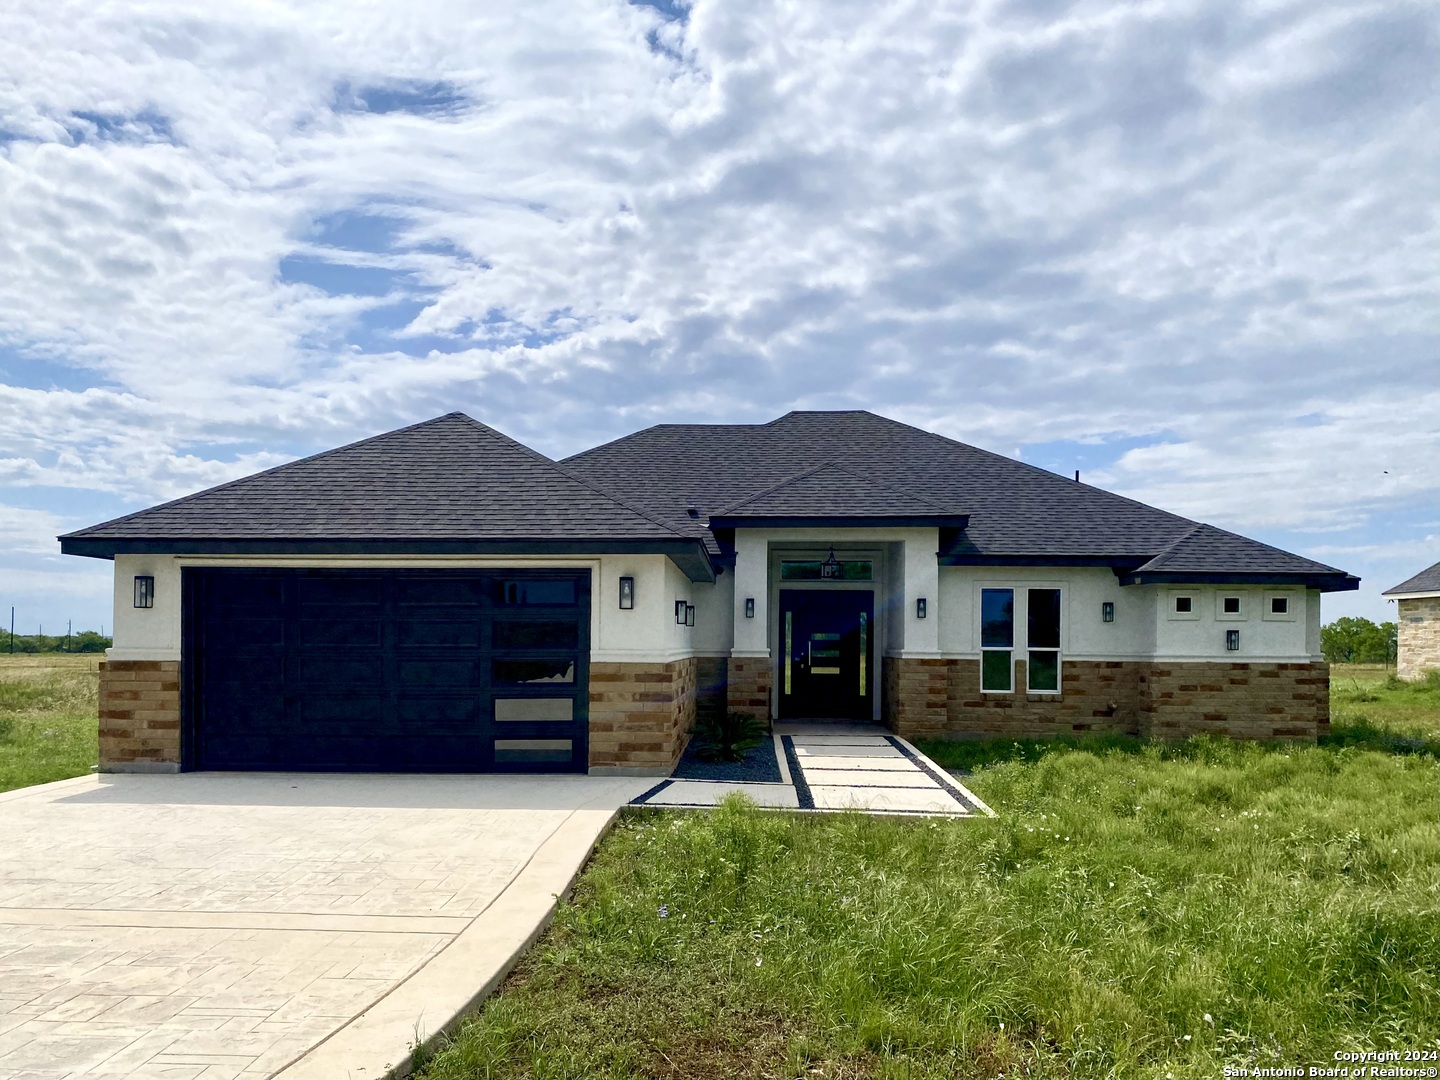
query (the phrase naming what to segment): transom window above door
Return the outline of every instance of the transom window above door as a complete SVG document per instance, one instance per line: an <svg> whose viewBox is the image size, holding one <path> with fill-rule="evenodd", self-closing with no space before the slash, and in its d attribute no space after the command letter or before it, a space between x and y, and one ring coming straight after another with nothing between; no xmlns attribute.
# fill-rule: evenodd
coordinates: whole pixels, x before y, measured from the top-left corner
<svg viewBox="0 0 1440 1080"><path fill-rule="evenodd" d="M839 573L827 578L822 569L823 559L806 561L780 561L780 577L782 581L818 581L822 580L867 581L873 580L873 562L869 560L838 560Z"/></svg>

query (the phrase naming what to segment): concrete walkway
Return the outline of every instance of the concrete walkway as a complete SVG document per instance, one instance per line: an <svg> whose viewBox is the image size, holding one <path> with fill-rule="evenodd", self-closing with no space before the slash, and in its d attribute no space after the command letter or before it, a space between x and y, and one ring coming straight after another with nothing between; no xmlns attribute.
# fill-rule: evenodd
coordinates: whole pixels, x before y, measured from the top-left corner
<svg viewBox="0 0 1440 1080"><path fill-rule="evenodd" d="M375 1078L403 1060L416 1035L431 1036L493 987L541 930L618 808L645 789L650 781L576 776L432 776L198 773L169 776L93 776L0 795L0 1076L12 1080L221 1080Z"/></svg>
<svg viewBox="0 0 1440 1080"><path fill-rule="evenodd" d="M787 726L772 736L782 778L780 783L733 783L691 780L665 781L636 798L635 805L683 808L712 807L732 792L741 792L762 807L807 810L855 810L867 813L963 817L994 814L986 804L906 740L870 728L814 728L812 734L799 724Z"/></svg>

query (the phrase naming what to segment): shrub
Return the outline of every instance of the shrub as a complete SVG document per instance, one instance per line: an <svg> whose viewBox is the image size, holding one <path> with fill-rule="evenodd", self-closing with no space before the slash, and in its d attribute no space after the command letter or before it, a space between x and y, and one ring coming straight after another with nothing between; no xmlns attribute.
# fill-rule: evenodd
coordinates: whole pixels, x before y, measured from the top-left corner
<svg viewBox="0 0 1440 1080"><path fill-rule="evenodd" d="M703 760L737 762L743 760L747 751L761 742L766 732L766 724L752 713L731 711L721 715L715 715L698 718L694 730L700 741L699 754Z"/></svg>

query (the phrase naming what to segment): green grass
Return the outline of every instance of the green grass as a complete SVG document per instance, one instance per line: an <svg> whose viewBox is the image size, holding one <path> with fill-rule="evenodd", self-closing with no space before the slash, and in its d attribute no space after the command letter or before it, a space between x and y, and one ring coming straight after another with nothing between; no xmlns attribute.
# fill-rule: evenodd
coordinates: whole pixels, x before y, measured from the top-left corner
<svg viewBox="0 0 1440 1080"><path fill-rule="evenodd" d="M96 656L0 656L0 792L88 773L98 759L98 681Z"/></svg>
<svg viewBox="0 0 1440 1080"><path fill-rule="evenodd" d="M929 744L927 752L974 770L967 783L1000 812L996 820L940 821L767 813L736 801L712 813L631 813L610 833L547 934L500 990L424 1067L425 1078L558 1077L1216 1077L1228 1065L1330 1065L1335 1050L1440 1047L1440 835L1436 835L1440 685L1388 686L1382 674L1337 672L1334 732L1322 747L1264 746L1204 738L1166 747L1121 739L1090 739L1078 744Z"/></svg>

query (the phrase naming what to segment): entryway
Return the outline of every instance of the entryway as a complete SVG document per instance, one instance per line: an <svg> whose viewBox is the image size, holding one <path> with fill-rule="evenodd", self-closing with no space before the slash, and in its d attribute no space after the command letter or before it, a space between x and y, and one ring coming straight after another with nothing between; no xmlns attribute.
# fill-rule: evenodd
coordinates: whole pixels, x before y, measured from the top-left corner
<svg viewBox="0 0 1440 1080"><path fill-rule="evenodd" d="M874 591L867 589L780 589L779 594L779 716L781 720L832 720L872 721L874 714Z"/></svg>

